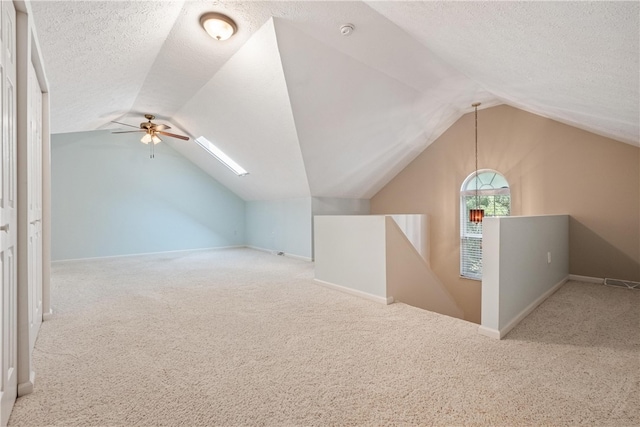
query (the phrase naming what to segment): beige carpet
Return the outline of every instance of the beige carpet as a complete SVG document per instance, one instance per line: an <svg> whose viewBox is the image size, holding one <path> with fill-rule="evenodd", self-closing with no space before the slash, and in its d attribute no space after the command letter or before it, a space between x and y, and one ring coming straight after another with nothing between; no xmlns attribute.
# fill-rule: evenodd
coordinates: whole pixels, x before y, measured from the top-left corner
<svg viewBox="0 0 640 427"><path fill-rule="evenodd" d="M313 284L313 264L246 249L194 252L54 264L52 285L54 317L43 324L34 354L36 375L35 393L18 399L9 423L14 426L193 425L213 426L276 425L549 425L640 426L640 292L589 284L569 282L500 342L478 335L477 325L400 304L385 306Z"/></svg>

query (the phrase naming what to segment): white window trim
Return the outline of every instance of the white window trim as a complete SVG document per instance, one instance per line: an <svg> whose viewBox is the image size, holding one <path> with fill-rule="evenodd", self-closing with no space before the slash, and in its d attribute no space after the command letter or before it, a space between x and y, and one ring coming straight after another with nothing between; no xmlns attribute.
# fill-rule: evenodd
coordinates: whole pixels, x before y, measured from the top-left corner
<svg viewBox="0 0 640 427"><path fill-rule="evenodd" d="M464 180L460 188L460 210L459 214L460 224L460 277L468 280L482 281L481 277L472 276L464 272L465 258L464 239L476 239L480 240L480 246L482 241L482 233L466 233L467 227L465 221L468 217L467 211L466 198L476 196L477 193L480 196L495 196L506 195L511 196L510 188L496 188L486 189L479 188L476 192L476 189L466 189L470 181L476 178L476 176L485 173L494 173L500 175L509 186L508 182L503 174L498 171L490 169L482 169L472 173ZM509 209L511 206L511 197L510 197Z"/></svg>

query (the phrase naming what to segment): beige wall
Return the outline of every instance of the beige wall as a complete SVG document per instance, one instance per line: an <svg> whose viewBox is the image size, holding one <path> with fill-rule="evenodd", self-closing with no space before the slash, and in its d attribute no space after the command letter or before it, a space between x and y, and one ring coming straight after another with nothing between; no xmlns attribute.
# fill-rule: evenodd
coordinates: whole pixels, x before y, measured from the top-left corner
<svg viewBox="0 0 640 427"><path fill-rule="evenodd" d="M570 214L570 273L585 276L640 280L640 149L505 105L478 111L478 168L494 169L504 174L511 186L512 215ZM480 323L480 282L459 278L459 192L462 182L474 169L474 119L471 113L463 116L377 194L371 200L371 214L425 213L430 216L431 267L451 292L464 312L467 320Z"/></svg>
<svg viewBox="0 0 640 427"><path fill-rule="evenodd" d="M386 273L387 295L392 296L394 301L402 302L417 307L458 318L463 318L464 314L447 288L432 271L419 252L415 248L392 217L386 216L386 223L386 252Z"/></svg>

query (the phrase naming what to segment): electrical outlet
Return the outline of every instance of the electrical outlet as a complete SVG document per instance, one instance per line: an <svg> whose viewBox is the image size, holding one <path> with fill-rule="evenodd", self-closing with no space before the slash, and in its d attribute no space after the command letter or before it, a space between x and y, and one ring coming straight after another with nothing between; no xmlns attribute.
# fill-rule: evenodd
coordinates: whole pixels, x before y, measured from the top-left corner
<svg viewBox="0 0 640 427"><path fill-rule="evenodd" d="M551 262L551 252L547 252L547 261L549 265Z"/></svg>

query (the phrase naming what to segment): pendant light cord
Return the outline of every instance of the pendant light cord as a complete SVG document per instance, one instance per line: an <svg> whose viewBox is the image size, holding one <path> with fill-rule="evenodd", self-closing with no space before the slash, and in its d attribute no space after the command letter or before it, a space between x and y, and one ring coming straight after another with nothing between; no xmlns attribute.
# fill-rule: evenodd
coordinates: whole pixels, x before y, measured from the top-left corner
<svg viewBox="0 0 640 427"><path fill-rule="evenodd" d="M481 104L477 103L473 104L473 105L475 109L475 166L476 196L476 207L474 208L478 209L478 140L477 117L477 106Z"/></svg>

